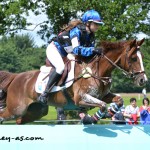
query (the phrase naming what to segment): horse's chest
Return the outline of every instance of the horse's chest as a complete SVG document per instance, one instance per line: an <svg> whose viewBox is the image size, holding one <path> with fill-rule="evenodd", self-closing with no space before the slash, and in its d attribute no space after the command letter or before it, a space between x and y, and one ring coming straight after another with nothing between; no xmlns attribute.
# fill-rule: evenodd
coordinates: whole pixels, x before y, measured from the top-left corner
<svg viewBox="0 0 150 150"><path fill-rule="evenodd" d="M110 85L109 84L107 85L93 86L87 86L86 93L87 94L88 94L96 98L101 98L105 96L109 91L110 89Z"/></svg>
<svg viewBox="0 0 150 150"><path fill-rule="evenodd" d="M99 89L100 88L96 87L89 86L87 90L87 94L88 94L96 98L100 97L101 94Z"/></svg>

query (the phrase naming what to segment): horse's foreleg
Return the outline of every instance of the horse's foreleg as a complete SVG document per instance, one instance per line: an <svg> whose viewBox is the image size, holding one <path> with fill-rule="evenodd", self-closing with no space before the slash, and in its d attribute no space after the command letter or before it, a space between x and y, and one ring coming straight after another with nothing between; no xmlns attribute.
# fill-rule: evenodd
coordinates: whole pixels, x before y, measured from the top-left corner
<svg viewBox="0 0 150 150"><path fill-rule="evenodd" d="M83 124L94 124L92 123L96 124L98 121L99 119L100 121L101 117L102 119L105 114L106 109L106 105L102 105L104 106L96 104L91 104L86 102L82 100L79 102L79 106L80 105L88 107L90 106L95 107L99 107L100 108L96 113L91 116L89 114L83 113L81 112L79 115L81 119Z"/></svg>
<svg viewBox="0 0 150 150"><path fill-rule="evenodd" d="M78 103L81 105L91 106L96 107L106 107L106 103L105 102L100 100L96 98L91 96L92 95L86 94L85 93L82 97L82 100Z"/></svg>
<svg viewBox="0 0 150 150"><path fill-rule="evenodd" d="M100 107L101 109L102 105L96 104L93 103L93 104L86 102L82 100L79 102L79 106L84 107ZM105 106L105 105L104 104L104 106Z"/></svg>
<svg viewBox="0 0 150 150"><path fill-rule="evenodd" d="M83 124L90 124L95 123L93 124L97 123L98 120L104 116L106 108L106 103L96 98L95 98L88 94L84 94L81 101L79 103L80 106L91 107L98 107L100 108L96 114L96 115L94 114L93 116L89 116L89 115L84 113L80 113L79 115L82 120Z"/></svg>

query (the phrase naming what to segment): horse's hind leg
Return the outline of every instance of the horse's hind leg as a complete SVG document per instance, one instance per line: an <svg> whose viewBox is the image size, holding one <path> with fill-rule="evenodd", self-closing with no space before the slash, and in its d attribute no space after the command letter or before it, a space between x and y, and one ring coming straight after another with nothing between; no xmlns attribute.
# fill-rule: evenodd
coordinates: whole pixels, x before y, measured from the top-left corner
<svg viewBox="0 0 150 150"><path fill-rule="evenodd" d="M16 120L16 123L19 124L25 124L31 122L32 122L41 118L46 115L47 115L48 111L48 105L43 105L40 103L34 103L34 102L30 104L27 109L23 116L22 116Z"/></svg>

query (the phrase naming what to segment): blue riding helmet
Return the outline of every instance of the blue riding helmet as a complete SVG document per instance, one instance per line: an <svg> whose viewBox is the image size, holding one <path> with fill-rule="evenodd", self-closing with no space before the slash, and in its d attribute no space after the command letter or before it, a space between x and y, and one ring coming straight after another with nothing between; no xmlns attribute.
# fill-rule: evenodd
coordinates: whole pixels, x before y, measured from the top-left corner
<svg viewBox="0 0 150 150"><path fill-rule="evenodd" d="M101 19L100 15L97 11L93 10L89 10L85 12L82 17L82 21L83 23L87 23L88 21L95 22L95 23L103 25L104 24Z"/></svg>

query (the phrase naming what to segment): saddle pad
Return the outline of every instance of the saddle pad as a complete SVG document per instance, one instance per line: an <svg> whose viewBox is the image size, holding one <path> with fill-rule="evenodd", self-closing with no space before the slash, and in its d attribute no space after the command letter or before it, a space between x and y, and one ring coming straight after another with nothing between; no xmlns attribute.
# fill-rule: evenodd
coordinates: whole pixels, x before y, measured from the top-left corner
<svg viewBox="0 0 150 150"><path fill-rule="evenodd" d="M52 67L41 66L39 75L38 76L35 86L35 91L38 93L43 93L46 87L49 77L48 73L49 75L49 73L52 68ZM69 72L66 80L66 84L63 86L54 86L51 91L51 92L55 92L60 91L60 90L65 89L69 87L73 84L74 74L75 61L71 61L71 68ZM74 56L72 54L68 54L68 59L73 60L75 60Z"/></svg>

